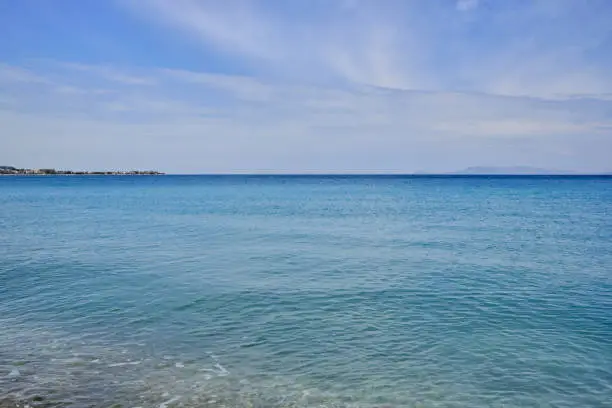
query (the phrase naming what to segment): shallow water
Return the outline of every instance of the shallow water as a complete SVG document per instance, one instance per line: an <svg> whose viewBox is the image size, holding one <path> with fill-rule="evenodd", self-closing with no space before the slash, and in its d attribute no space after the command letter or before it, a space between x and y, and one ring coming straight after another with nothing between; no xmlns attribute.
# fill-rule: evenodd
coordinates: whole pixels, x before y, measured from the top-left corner
<svg viewBox="0 0 612 408"><path fill-rule="evenodd" d="M42 406L213 407L605 407L612 401L612 178L506 177L214 177L200 176L118 177L0 177L0 395Z"/></svg>

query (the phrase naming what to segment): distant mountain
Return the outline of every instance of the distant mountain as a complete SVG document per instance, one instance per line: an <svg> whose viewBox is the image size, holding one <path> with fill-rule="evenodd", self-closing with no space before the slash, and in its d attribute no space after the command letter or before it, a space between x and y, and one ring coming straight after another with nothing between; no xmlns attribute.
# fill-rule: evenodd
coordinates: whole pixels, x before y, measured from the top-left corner
<svg viewBox="0 0 612 408"><path fill-rule="evenodd" d="M456 172L452 174L464 174L468 175L472 174L477 175L543 175L566 174L573 174L573 172L564 171L547 169L534 167L524 166L495 167L474 166L476 167L469 167L461 171Z"/></svg>

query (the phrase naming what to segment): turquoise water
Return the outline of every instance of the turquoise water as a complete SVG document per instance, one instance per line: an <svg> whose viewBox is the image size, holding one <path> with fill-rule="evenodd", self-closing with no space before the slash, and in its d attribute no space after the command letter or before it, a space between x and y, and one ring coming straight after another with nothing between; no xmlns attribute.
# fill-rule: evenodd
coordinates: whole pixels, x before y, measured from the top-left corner
<svg viewBox="0 0 612 408"><path fill-rule="evenodd" d="M612 178L480 177L212 177L201 176L115 177L0 177L0 394L38 406L212 407L610 407L612 398Z"/></svg>

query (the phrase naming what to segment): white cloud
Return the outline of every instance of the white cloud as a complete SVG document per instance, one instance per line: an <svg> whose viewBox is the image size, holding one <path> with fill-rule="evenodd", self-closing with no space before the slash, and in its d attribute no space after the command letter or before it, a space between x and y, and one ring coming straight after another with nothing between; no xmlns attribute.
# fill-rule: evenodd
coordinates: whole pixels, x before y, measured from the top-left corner
<svg viewBox="0 0 612 408"><path fill-rule="evenodd" d="M483 163L482 157L494 157L502 164L522 164L571 169L601 169L606 161L602 152L611 147L612 121L607 117L612 101L571 99L555 101L521 97L509 97L472 93L407 91L364 86L310 86L238 76L155 68L133 70L110 67L122 76L152 78L152 85L118 82L111 92L98 92L96 74L106 81L104 70L84 66L76 70L64 64L64 77L67 83L75 81L81 84L77 91L66 92L65 84L45 79L45 65L32 73L43 79L43 85L31 90L24 82L14 82L9 94L14 96L0 105L4 138L0 161L26 166L30 161L52 157L56 161L44 165L76 167L159 167L161 163L173 163L166 171L208 171L219 172L273 169L280 171L340 171L344 170L381 171L449 170ZM587 139L595 152L586 153L578 148ZM90 81L89 87L78 74Z"/></svg>
<svg viewBox="0 0 612 408"><path fill-rule="evenodd" d="M130 75L108 66L100 65L92 65L77 63L59 63L60 68L65 68L96 76L98 79L102 79L113 82L116 82L128 85L155 85L155 79L140 75Z"/></svg>
<svg viewBox="0 0 612 408"><path fill-rule="evenodd" d="M42 84L47 83L47 80L43 77L36 74L27 69L6 64L0 63L0 83L19 83Z"/></svg>
<svg viewBox="0 0 612 408"><path fill-rule="evenodd" d="M607 74L608 68L585 56L606 41L609 35L609 21L605 17L608 9L599 11L569 0L500 3L493 7L483 8L478 0L458 0L453 8L433 2L373 1L329 2L315 2L298 17L282 14L283 6L271 11L257 1L157 0L146 2L128 1L132 10L174 29L203 44L208 53L212 47L219 53L228 55L257 72L279 77L311 81L327 81L332 79L398 89L443 90L459 90L514 95L558 98L581 94L612 93L612 78ZM473 27L484 30L478 37L473 35ZM476 11L480 13L456 13L454 9L462 11Z"/></svg>
<svg viewBox="0 0 612 408"><path fill-rule="evenodd" d="M269 99L271 89L260 81L250 77L233 75L214 74L173 69L162 69L158 71L168 79L171 79L218 89L232 93L237 98L241 100L258 101L265 101Z"/></svg>
<svg viewBox="0 0 612 408"><path fill-rule="evenodd" d="M423 88L427 75L417 71L419 43L397 36L404 30L397 21L390 25L387 20L391 15L376 11L376 3L360 2L338 3L339 10L351 10L334 20L330 19L323 25L319 20L306 15L298 21L287 21L276 15L257 7L257 2L233 1L223 2L184 0L156 0L144 3L131 0L126 2L132 10L185 34L220 53L249 60L248 64L268 72L274 77L309 78L333 77L341 80L379 86L402 88Z"/></svg>
<svg viewBox="0 0 612 408"><path fill-rule="evenodd" d="M2 126L0 161L29 166L24 160L52 157L56 162L35 166L114 167L159 167L161 163L171 163L166 171L229 171L275 169L279 171L422 170L443 171L477 165L524 165L582 170L606 169L612 147L612 83L604 53L609 27L605 14L568 0L487 3L467 0L456 2L418 2L370 0L291 2L272 8L260 1L168 0L124 0L132 11L174 34L167 42L186 40L204 66L208 63L220 72L229 67L246 75L232 75L162 67L138 67L45 61L0 66L0 119Z"/></svg>
<svg viewBox="0 0 612 408"><path fill-rule="evenodd" d="M153 0L148 2L130 1L126 3L139 12L149 12L158 20L171 27L193 35L199 40L216 47L225 52L245 54L259 58L275 58L275 52L274 45L279 41L275 39L276 31L251 9L249 2L235 0L226 2L185 0Z"/></svg>
<svg viewBox="0 0 612 408"><path fill-rule="evenodd" d="M477 8L479 4L479 0L458 0L456 4L456 6L457 10L462 11L468 11Z"/></svg>

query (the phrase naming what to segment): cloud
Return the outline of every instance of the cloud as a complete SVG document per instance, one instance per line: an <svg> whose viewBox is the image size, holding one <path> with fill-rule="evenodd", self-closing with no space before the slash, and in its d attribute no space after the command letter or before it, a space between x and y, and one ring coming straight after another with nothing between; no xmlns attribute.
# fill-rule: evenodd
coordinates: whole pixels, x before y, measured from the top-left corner
<svg viewBox="0 0 612 408"><path fill-rule="evenodd" d="M310 81L340 81L405 90L454 90L556 98L587 93L612 93L612 78L607 74L609 66L591 55L601 54L609 41L609 5L597 0L581 5L570 0L496 3L483 8L478 0L458 0L453 7L437 2L371 1L333 2L313 1L306 7L288 11L281 7L271 8L261 1L156 0L144 2L127 1L130 10L202 44L204 52L214 51L230 57L256 74ZM467 15L456 10L473 12Z"/></svg>
<svg viewBox="0 0 612 408"><path fill-rule="evenodd" d="M105 65L91 65L79 63L69 63L65 62L63 63L58 63L60 69L65 68L75 71L80 71L84 73L96 76L98 78L113 82L116 82L128 85L155 85L155 79L146 76L130 75ZM55 61L50 61L48 62L52 63Z"/></svg>
<svg viewBox="0 0 612 408"><path fill-rule="evenodd" d="M462 11L468 11L477 8L479 4L479 0L458 0L456 4L456 6L457 10Z"/></svg>
<svg viewBox="0 0 612 408"><path fill-rule="evenodd" d="M158 21L168 26L195 36L200 40L225 52L243 54L258 58L271 59L275 58L275 36L276 32L252 10L249 2L241 1L216 2L210 1L178 0L174 1L158 0L153 0L146 3L135 1L126 2L135 10L149 13Z"/></svg>
<svg viewBox="0 0 612 408"><path fill-rule="evenodd" d="M86 89L68 85L59 85L55 88L55 92L62 94L73 95L92 94L101 95L110 94L114 92L114 91L107 89L102 89L90 88Z"/></svg>
<svg viewBox="0 0 612 408"><path fill-rule="evenodd" d="M0 63L0 83L21 83L38 84L42 84L47 83L47 80L43 77L35 74L29 71L28 69L9 65L7 64Z"/></svg>
<svg viewBox="0 0 612 408"><path fill-rule="evenodd" d="M0 105L0 116L5 134L12 135L4 142L0 160L23 165L40 158L47 165L77 167L159 167L161 163L174 163L164 170L182 172L221 172L271 170L284 171L447 171L483 163L483 157L495 158L497 164L521 164L573 169L594 169L603 167L606 160L601 153L611 147L612 122L609 117L612 101L593 99L548 100L528 97L515 97L459 92L398 90L353 84L317 86L245 76L235 76L185 70L82 66L76 69L70 64L63 64L63 74L58 70L53 73L54 82L44 76L50 70L44 63L31 73L44 80L35 90L22 82L14 82L10 90L14 98ZM118 81L106 92L97 92L99 81L107 83L106 69L127 77L151 78L151 85ZM577 146L589 142L597 152L586 153ZM66 92L66 85L78 89Z"/></svg>
<svg viewBox="0 0 612 408"><path fill-rule="evenodd" d="M213 74L209 73L172 69L162 69L158 71L168 80L172 80L216 89L228 92L238 99L245 101L267 101L270 97L271 88L254 78L235 75Z"/></svg>
<svg viewBox="0 0 612 408"><path fill-rule="evenodd" d="M0 160L22 166L115 167L153 167L176 172L283 171L448 171L475 165L522 165L591 171L606 168L612 148L612 84L608 1L537 0L526 2L421 2L361 0L292 2L187 0L116 0L123 18L138 17L129 38L139 44L146 30L136 31L143 23L161 47L145 57L126 46L135 56L120 63L101 55L93 61L14 60L0 65L0 121L3 127ZM110 33L96 33L99 40Z"/></svg>
<svg viewBox="0 0 612 408"><path fill-rule="evenodd" d="M402 56L407 51L405 47L418 47L416 43L400 37L396 31L403 31L398 20L391 24L384 20L390 17L389 11L378 12L374 2L358 2L338 3L330 7L328 2L315 1L294 21L288 20L278 13L263 9L261 2L232 1L224 2L181 0L155 0L147 3L132 1L125 2L133 11L165 26L182 33L219 53L246 60L253 69L271 76L305 80L310 77L334 79L378 86L403 88L424 86L425 77L409 66L419 64L412 54L407 64ZM328 18L320 19L324 14L329 14Z"/></svg>

